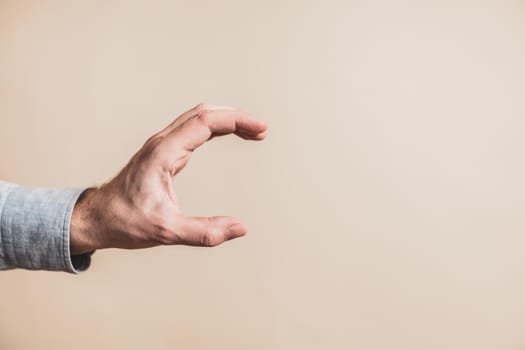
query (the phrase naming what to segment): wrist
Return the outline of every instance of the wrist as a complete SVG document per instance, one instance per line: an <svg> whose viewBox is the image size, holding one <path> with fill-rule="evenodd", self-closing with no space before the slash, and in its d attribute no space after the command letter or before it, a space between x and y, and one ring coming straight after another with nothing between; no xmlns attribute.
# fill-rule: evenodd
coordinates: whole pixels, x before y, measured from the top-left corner
<svg viewBox="0 0 525 350"><path fill-rule="evenodd" d="M99 190L95 188L89 188L81 194L76 203L72 214L70 230L70 251L72 255L77 255L91 252L102 247L99 242L100 225L101 219L97 209L96 208L96 198Z"/></svg>

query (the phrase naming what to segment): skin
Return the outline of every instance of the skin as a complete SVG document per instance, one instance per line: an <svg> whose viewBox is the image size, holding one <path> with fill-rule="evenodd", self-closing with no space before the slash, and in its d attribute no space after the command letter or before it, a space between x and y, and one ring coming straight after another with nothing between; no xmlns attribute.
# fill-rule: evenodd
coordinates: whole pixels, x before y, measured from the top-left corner
<svg viewBox="0 0 525 350"><path fill-rule="evenodd" d="M176 196L172 188L172 180L187 164L194 150L215 136L234 134L246 140L260 141L266 137L267 124L255 119L247 113L231 107L209 105L202 103L182 114L163 130L149 138L143 146L131 159L115 178L100 187L89 189L82 194L74 208L71 224L70 242L71 254L75 255L106 248L140 249L161 245L215 246L225 241L246 235L247 228L236 218L227 216L205 217L195 217L187 216L182 213Z"/></svg>

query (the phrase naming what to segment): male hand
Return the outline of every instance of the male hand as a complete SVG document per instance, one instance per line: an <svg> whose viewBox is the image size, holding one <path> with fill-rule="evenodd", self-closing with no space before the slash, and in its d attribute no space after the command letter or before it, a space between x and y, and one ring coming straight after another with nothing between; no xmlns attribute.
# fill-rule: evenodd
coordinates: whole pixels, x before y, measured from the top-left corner
<svg viewBox="0 0 525 350"><path fill-rule="evenodd" d="M245 140L261 140L265 138L267 126L244 112L229 107L200 104L181 115L163 130L149 138L143 146L115 178L101 187L87 190L79 199L73 212L70 241L71 254L75 255L105 248L116 248L135 249L163 245L179 244L197 246L214 246L231 239L245 235L246 229L242 223L233 217L220 216L212 217L191 217L183 214L172 188L172 178L186 166L193 151L211 138L234 133Z"/></svg>

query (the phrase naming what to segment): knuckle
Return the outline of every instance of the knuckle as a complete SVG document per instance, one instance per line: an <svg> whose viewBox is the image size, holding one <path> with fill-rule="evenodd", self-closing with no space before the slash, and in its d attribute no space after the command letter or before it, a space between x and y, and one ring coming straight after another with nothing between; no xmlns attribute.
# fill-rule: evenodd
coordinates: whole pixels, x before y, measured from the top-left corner
<svg viewBox="0 0 525 350"><path fill-rule="evenodd" d="M143 161L148 160L156 160L160 158L162 153L162 149L161 145L163 144L164 136L158 134L149 138L139 152L140 154L139 160Z"/></svg>
<svg viewBox="0 0 525 350"><path fill-rule="evenodd" d="M156 133L149 137L144 144L146 146L152 145L156 144L161 141L163 137L160 133Z"/></svg>
<svg viewBox="0 0 525 350"><path fill-rule="evenodd" d="M209 230L204 230L201 236L201 245L205 247L213 247L219 244L220 242L214 234Z"/></svg>
<svg viewBox="0 0 525 350"><path fill-rule="evenodd" d="M197 117L196 117L198 121L206 125L209 125L211 121L212 115L212 111L207 109L205 109L198 113Z"/></svg>
<svg viewBox="0 0 525 350"><path fill-rule="evenodd" d="M165 136L160 134L155 134L148 139L145 144L146 147L152 150L157 149L162 142Z"/></svg>
<svg viewBox="0 0 525 350"><path fill-rule="evenodd" d="M194 109L196 112L200 112L209 108L209 104L208 104L204 102L201 102L197 104L194 108Z"/></svg>

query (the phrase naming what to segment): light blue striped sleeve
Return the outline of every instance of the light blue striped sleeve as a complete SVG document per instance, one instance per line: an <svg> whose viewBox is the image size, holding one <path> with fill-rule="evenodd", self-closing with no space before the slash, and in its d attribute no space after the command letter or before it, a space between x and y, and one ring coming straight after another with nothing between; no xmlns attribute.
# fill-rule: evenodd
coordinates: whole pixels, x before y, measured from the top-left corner
<svg viewBox="0 0 525 350"><path fill-rule="evenodd" d="M91 254L86 254L71 256L70 249L70 224L74 206L79 197L85 189L75 189L33 188L23 187L10 183L0 181L0 269L23 268L21 269L61 271L76 273L87 269L90 264Z"/></svg>

